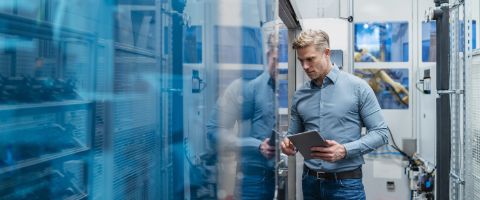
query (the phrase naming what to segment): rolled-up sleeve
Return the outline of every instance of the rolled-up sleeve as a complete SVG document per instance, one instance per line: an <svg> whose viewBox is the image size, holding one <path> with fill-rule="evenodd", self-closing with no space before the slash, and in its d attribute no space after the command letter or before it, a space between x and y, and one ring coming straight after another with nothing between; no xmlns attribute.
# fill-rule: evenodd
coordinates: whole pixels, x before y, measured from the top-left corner
<svg viewBox="0 0 480 200"><path fill-rule="evenodd" d="M357 93L359 98L359 110L360 116L364 126L366 127L367 133L359 139L348 143L344 144L347 154L346 155L346 159L354 157L361 156L374 150L388 143L388 129L381 112L381 109L372 89L371 89L367 83L362 82L357 89Z"/></svg>

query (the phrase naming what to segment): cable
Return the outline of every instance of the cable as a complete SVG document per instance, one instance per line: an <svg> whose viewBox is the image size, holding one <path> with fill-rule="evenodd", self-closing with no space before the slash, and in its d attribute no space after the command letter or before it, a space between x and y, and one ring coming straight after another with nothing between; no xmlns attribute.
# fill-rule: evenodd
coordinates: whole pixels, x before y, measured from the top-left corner
<svg viewBox="0 0 480 200"><path fill-rule="evenodd" d="M433 175L434 171L435 173L436 167L435 165L431 172L427 172L427 174L432 175Z"/></svg>
<svg viewBox="0 0 480 200"><path fill-rule="evenodd" d="M413 158L413 156L410 156L402 150L400 149L396 143L392 133L389 127L387 127L387 129L389 132L390 136L392 140L393 145L389 145L409 160L409 167L418 167L423 166L425 170L426 170L426 163L417 158ZM426 172L427 174L432 175L436 169L436 167L435 165L431 172L426 171Z"/></svg>
<svg viewBox="0 0 480 200"><path fill-rule="evenodd" d="M393 145L389 145L391 146L401 154L408 159L410 163L413 163L414 161L414 159L410 156L400 149L396 143L392 133L389 127L387 125L387 129L389 133L392 140Z"/></svg>

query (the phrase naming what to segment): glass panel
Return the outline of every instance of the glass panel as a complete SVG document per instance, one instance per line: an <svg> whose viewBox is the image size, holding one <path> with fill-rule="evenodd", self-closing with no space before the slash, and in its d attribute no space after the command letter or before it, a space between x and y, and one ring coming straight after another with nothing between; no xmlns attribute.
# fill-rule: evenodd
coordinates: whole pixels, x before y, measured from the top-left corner
<svg viewBox="0 0 480 200"><path fill-rule="evenodd" d="M215 29L215 45L216 43L215 49L216 61L217 63L258 64L262 64L262 48L261 39L260 28L244 27L229 27L217 26ZM240 40L240 44L239 42L231 39L235 38Z"/></svg>
<svg viewBox="0 0 480 200"><path fill-rule="evenodd" d="M431 21L429 22L422 22L422 62L435 62L436 60L436 23L435 21Z"/></svg>
<svg viewBox="0 0 480 200"><path fill-rule="evenodd" d="M476 27L476 20L472 20L472 25L471 23L472 31L472 49L475 49L476 47L476 29L472 27ZM459 27L461 31L459 31L460 40L463 41L465 40L464 22L463 20L459 20L459 23L460 27ZM465 42L462 43L461 42L459 48L463 50L460 52L463 52Z"/></svg>
<svg viewBox="0 0 480 200"><path fill-rule="evenodd" d="M408 34L408 22L373 22L371 23L355 23L355 44L354 42L355 49L355 57L354 55L355 62L408 62L408 47L409 43Z"/></svg>
<svg viewBox="0 0 480 200"><path fill-rule="evenodd" d="M422 62L435 62L436 60L436 23L435 21L431 21L429 22L422 22ZM476 20L472 20L472 48L475 49L476 47ZM460 34L460 40L464 40L464 32L462 31L458 33ZM463 25L464 27L463 21L460 21L460 30L464 30ZM460 49L463 49L463 43L460 43Z"/></svg>
<svg viewBox="0 0 480 200"><path fill-rule="evenodd" d="M2 2L0 7L12 6L14 12L1 16L0 69L0 119L1 123L0 140L0 199L49 199L84 198L88 196L91 167L89 165L89 155L93 148L92 137L95 130L92 123L94 111L91 96L94 84L91 75L94 59L91 53L92 35L81 31L67 30L62 27L46 23L49 15L45 12L48 7L47 1L17 1L13 5Z"/></svg>
<svg viewBox="0 0 480 200"><path fill-rule="evenodd" d="M359 77L367 81L372 88L382 109L408 109L409 105L409 76L407 67L402 69L355 69L354 74Z"/></svg>
<svg viewBox="0 0 480 200"><path fill-rule="evenodd" d="M186 28L185 34L184 49L184 62L187 63L202 63L202 27L200 26L194 26Z"/></svg>
<svg viewBox="0 0 480 200"><path fill-rule="evenodd" d="M0 2L0 199L238 199L263 192L261 199L272 199L275 192L275 163L279 161L278 151L263 155L259 150L259 145L271 139L270 147L276 145L277 135L272 129L282 131L286 129L288 96L287 73L288 47L286 28L279 23L277 1L205 0L180 1L174 0L109 0L105 1L91 0L5 0ZM257 172L265 173L258 180Z"/></svg>
<svg viewBox="0 0 480 200"><path fill-rule="evenodd" d="M15 0L4 0L0 6L0 13L9 13L9 14L13 13L13 11L15 4Z"/></svg>
<svg viewBox="0 0 480 200"><path fill-rule="evenodd" d="M281 63L287 63L288 61L288 30L284 29L280 29L279 36L278 55L278 61Z"/></svg>

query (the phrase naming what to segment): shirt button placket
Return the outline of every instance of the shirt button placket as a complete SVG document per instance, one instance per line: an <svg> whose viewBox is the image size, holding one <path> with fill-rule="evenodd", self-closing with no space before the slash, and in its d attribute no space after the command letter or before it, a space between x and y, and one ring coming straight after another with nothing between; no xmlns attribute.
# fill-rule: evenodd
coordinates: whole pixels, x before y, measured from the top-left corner
<svg viewBox="0 0 480 200"><path fill-rule="evenodd" d="M322 100L322 94L323 90L321 88L320 90L320 96L319 101L320 105L319 106L318 116L319 124L318 122L319 127L317 128L321 129L322 125L321 126L322 121L321 116L322 116L322 112L324 104Z"/></svg>

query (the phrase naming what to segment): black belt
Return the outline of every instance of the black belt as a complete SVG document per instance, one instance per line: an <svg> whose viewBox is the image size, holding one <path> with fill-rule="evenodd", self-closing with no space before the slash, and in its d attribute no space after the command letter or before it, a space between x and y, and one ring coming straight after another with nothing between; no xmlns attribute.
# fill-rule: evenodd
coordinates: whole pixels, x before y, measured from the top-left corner
<svg viewBox="0 0 480 200"><path fill-rule="evenodd" d="M308 175L316 177L318 179L327 179L331 180L344 179L361 179L362 177L362 172L361 167L354 170L349 171L337 172L334 173L318 171L311 169L304 165L304 173L305 171Z"/></svg>

